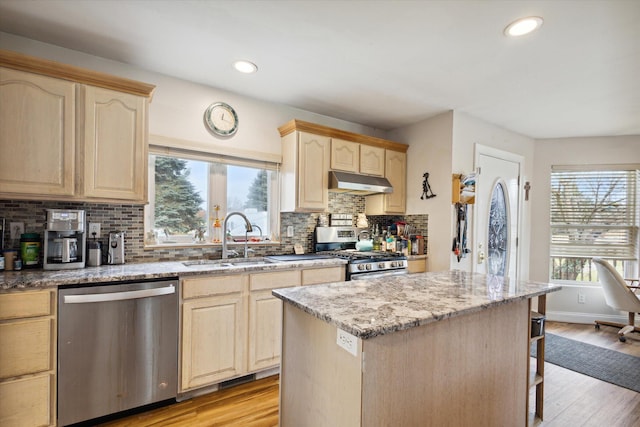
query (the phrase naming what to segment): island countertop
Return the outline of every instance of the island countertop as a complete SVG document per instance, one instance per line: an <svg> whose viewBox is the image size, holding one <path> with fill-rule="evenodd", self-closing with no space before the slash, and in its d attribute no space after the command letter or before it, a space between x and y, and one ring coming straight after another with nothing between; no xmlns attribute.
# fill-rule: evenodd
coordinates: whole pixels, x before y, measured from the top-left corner
<svg viewBox="0 0 640 427"><path fill-rule="evenodd" d="M453 317L480 311L498 305L529 298L560 290L562 286L530 281L518 281L500 276L488 275L452 270L453 271L419 273L320 285L308 287L298 287L273 290L273 295L314 316L362 339L367 339Z"/></svg>

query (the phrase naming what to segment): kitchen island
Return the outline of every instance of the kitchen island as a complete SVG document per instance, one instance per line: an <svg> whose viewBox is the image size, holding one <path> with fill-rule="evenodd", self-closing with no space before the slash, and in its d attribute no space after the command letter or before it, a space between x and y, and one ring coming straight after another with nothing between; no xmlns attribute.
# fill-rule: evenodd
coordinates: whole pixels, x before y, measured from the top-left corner
<svg viewBox="0 0 640 427"><path fill-rule="evenodd" d="M562 289L558 286L456 271L436 273L423 273L297 288L277 289L272 293L284 301L280 416L281 426L525 426L527 421L531 299Z"/></svg>

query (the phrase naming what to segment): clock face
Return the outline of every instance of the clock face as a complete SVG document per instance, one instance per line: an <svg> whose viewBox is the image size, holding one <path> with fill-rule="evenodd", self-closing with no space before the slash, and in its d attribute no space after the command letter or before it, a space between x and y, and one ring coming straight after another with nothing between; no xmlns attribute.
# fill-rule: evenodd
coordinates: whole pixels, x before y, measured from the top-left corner
<svg viewBox="0 0 640 427"><path fill-rule="evenodd" d="M234 109L226 103L219 102L210 105L206 111L204 116L205 122L209 129L215 133L222 136L228 136L232 135L236 132L238 125L238 118Z"/></svg>

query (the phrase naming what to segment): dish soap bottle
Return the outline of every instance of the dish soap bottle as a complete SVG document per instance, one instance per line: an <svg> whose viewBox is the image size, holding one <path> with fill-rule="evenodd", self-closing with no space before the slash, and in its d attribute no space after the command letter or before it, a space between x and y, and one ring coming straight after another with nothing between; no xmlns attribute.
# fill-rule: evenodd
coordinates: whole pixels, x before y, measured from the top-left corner
<svg viewBox="0 0 640 427"><path fill-rule="evenodd" d="M222 241L222 226L220 221L219 214L220 206L215 204L214 208L216 212L216 216L213 223L213 233L212 242L215 243L221 243Z"/></svg>

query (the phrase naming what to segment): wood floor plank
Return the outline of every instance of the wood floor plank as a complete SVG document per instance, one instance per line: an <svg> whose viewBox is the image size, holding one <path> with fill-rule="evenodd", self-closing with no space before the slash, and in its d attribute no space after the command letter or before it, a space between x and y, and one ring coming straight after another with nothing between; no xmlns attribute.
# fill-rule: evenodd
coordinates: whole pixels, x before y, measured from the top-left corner
<svg viewBox="0 0 640 427"><path fill-rule="evenodd" d="M223 427L237 426L248 427L278 427L278 399L279 377L275 376L221 390L172 405L103 424L104 427ZM625 427L640 426L640 394L545 362L545 379L544 420L541 426L552 427L582 426L589 427ZM547 322L545 327L548 332L640 357L640 340L629 339L624 343L619 342L616 329L604 326L598 331L593 326L554 322Z"/></svg>

